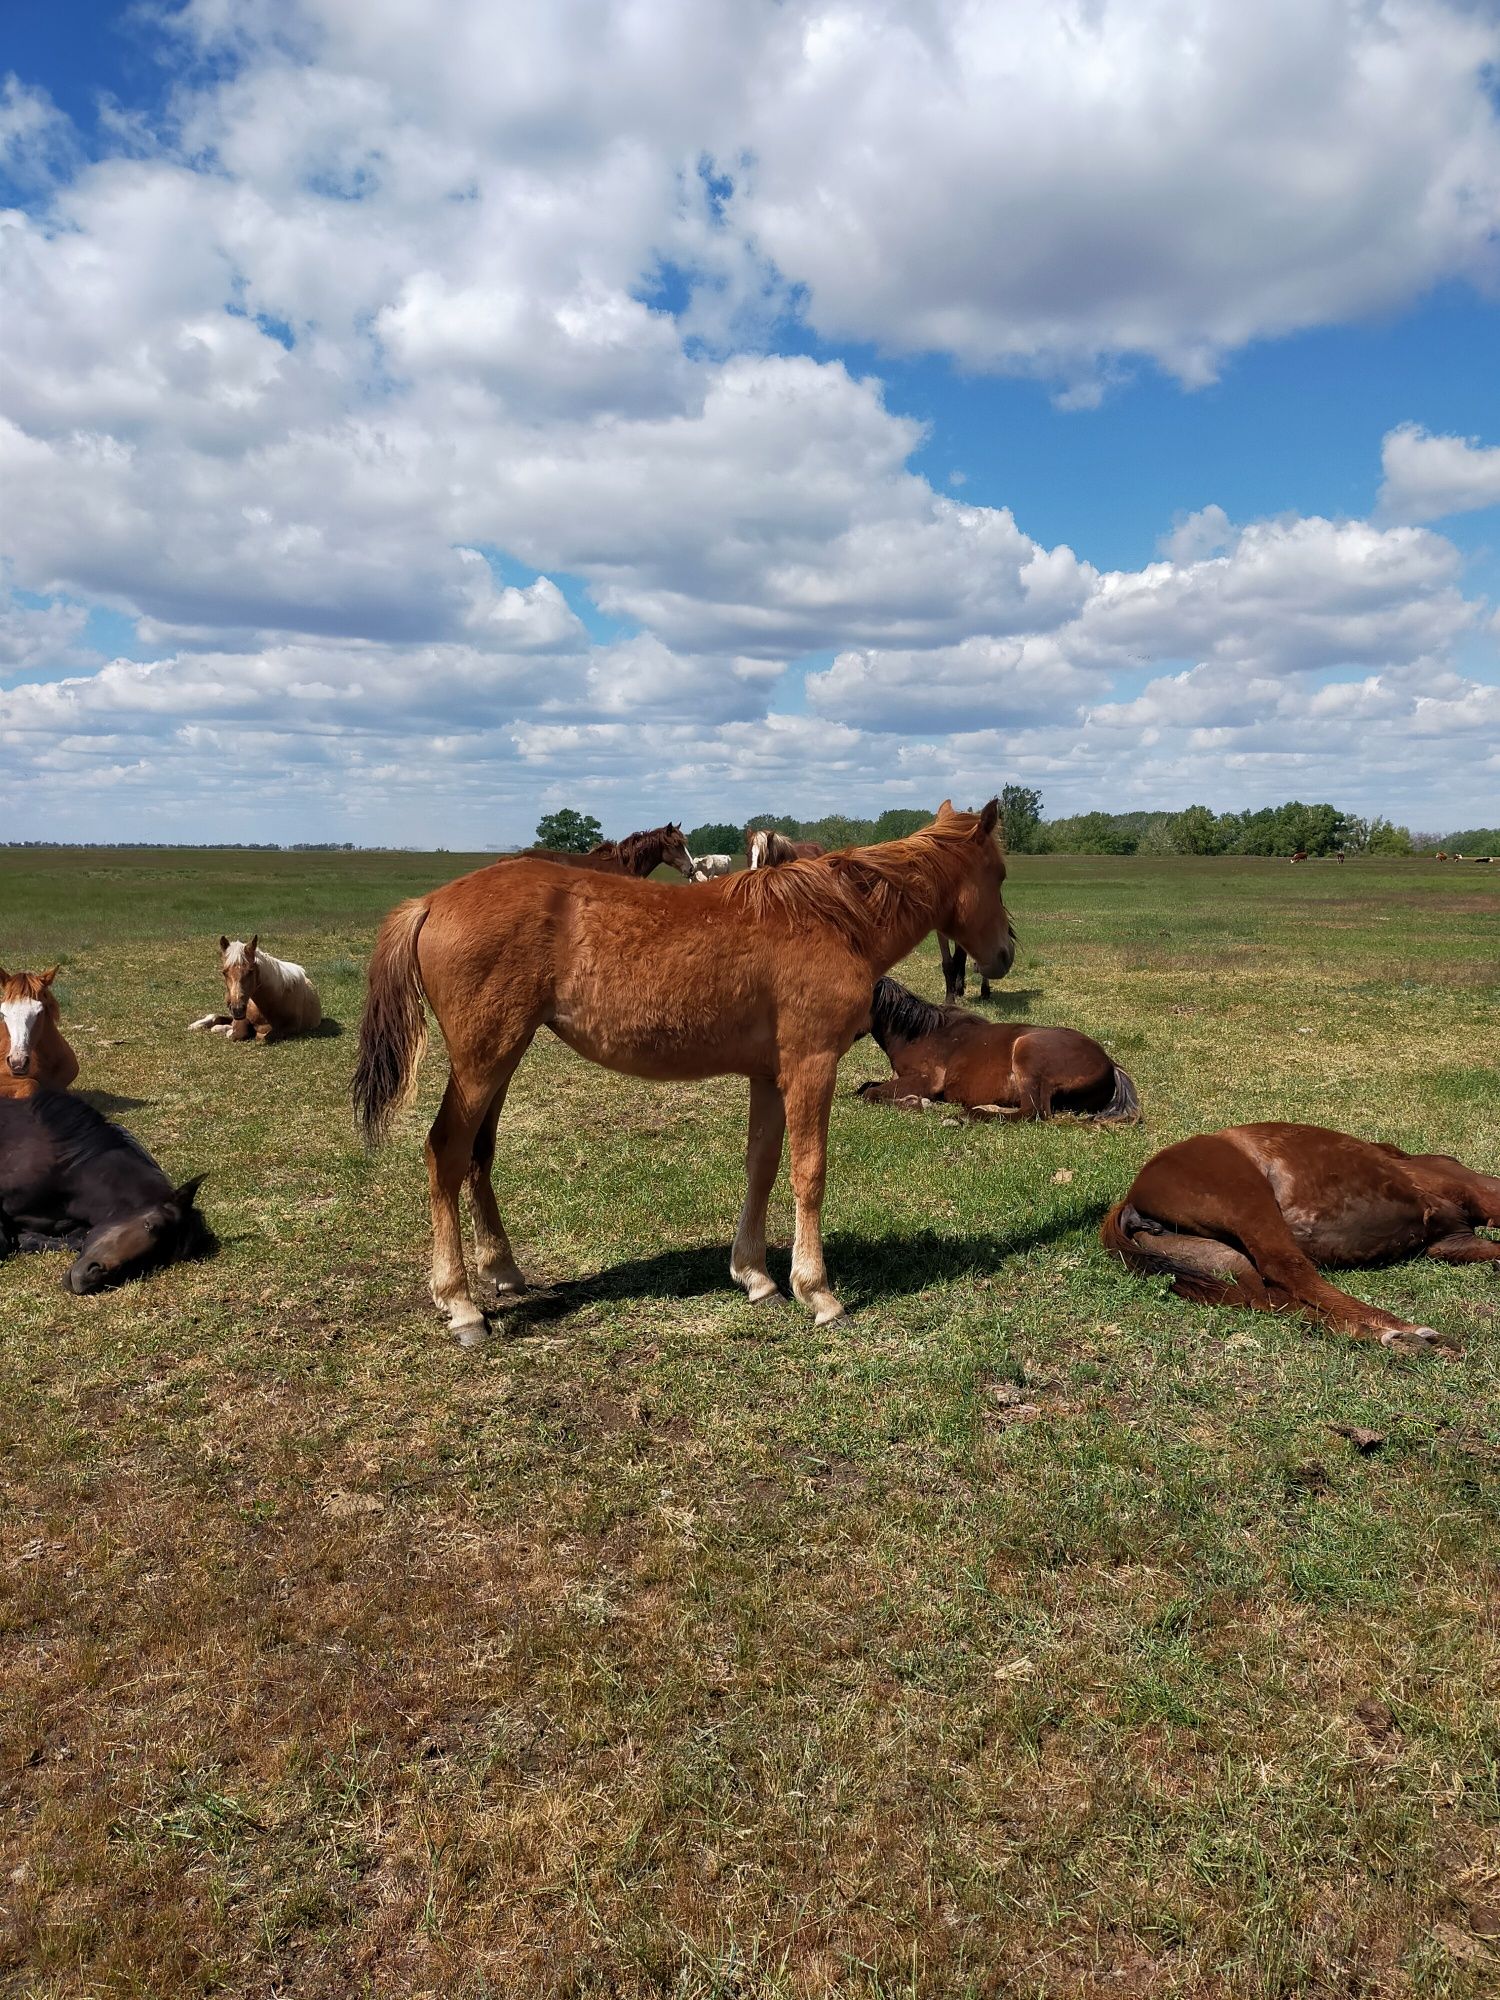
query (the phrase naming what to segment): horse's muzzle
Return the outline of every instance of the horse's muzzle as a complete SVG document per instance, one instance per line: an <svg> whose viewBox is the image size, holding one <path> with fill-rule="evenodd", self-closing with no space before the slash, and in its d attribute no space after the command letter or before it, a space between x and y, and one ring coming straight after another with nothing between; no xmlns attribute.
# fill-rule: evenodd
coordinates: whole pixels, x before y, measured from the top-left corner
<svg viewBox="0 0 1500 2000"><path fill-rule="evenodd" d="M1008 934L1006 940L993 961L987 964L980 962L979 969L984 977L993 980L1003 979L1010 971L1014 962L1016 950L1016 940L1013 932Z"/></svg>
<svg viewBox="0 0 1500 2000"><path fill-rule="evenodd" d="M244 1021L247 1017L247 1006L243 1004L238 1007L230 1007L229 1011L230 1019L234 1021Z"/></svg>
<svg viewBox="0 0 1500 2000"><path fill-rule="evenodd" d="M28 1074L30 1066L30 1054L18 1060L13 1057L7 1057L7 1066L11 1074L18 1078L23 1078Z"/></svg>

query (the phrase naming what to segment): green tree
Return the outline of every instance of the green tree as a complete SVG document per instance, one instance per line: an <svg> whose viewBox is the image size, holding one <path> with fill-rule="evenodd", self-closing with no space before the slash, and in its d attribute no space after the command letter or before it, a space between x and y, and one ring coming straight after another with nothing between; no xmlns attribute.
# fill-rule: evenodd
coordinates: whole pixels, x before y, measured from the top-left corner
<svg viewBox="0 0 1500 2000"><path fill-rule="evenodd" d="M906 837L931 821L933 814L929 811L901 808L884 810L875 821L868 837L869 844L877 844Z"/></svg>
<svg viewBox="0 0 1500 2000"><path fill-rule="evenodd" d="M1203 855L1222 853L1227 843L1226 830L1219 818L1206 806L1194 804L1172 817L1168 824L1168 835L1173 851L1184 854Z"/></svg>
<svg viewBox="0 0 1500 2000"><path fill-rule="evenodd" d="M542 848L564 852L586 852L599 843L601 836L600 822L594 816L581 814L569 807L543 816L536 827L536 841Z"/></svg>
<svg viewBox="0 0 1500 2000"><path fill-rule="evenodd" d="M1006 784L1000 792L1000 827L1006 850L1011 853L1024 853L1034 851L1042 810L1042 795L1038 790L1014 784Z"/></svg>
<svg viewBox="0 0 1500 2000"><path fill-rule="evenodd" d="M1368 853L1382 855L1409 855L1415 850L1410 832L1406 827L1393 824L1390 820L1377 816L1370 821L1366 832L1365 849Z"/></svg>
<svg viewBox="0 0 1500 2000"><path fill-rule="evenodd" d="M693 829L684 837L690 852L695 855L718 853L738 854L742 851L744 839L743 832L738 826L725 822L709 822Z"/></svg>
<svg viewBox="0 0 1500 2000"><path fill-rule="evenodd" d="M1048 823L1047 835L1053 850L1063 852L1124 855L1135 852L1135 835L1120 826L1117 816L1096 811Z"/></svg>

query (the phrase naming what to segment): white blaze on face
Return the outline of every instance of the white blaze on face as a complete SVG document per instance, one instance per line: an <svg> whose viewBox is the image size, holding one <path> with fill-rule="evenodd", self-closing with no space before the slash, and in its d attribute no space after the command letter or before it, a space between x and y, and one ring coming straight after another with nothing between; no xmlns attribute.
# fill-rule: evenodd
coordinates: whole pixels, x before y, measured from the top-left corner
<svg viewBox="0 0 1500 2000"><path fill-rule="evenodd" d="M0 1004L0 1013L9 1037L8 1065L13 1074L23 1075L29 1065L32 1041L37 1024L43 1012L42 1002L37 999L21 999Z"/></svg>

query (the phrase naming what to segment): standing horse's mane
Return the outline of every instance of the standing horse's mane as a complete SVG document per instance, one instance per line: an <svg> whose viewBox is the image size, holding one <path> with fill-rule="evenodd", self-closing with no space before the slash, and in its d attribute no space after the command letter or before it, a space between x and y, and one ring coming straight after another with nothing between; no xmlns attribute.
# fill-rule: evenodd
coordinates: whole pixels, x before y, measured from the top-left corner
<svg viewBox="0 0 1500 2000"><path fill-rule="evenodd" d="M742 872L724 880L723 893L756 916L806 916L834 927L858 949L865 950L871 937L911 915L919 897L925 914L934 876L956 881L964 847L970 840L976 816L957 814L898 840Z"/></svg>

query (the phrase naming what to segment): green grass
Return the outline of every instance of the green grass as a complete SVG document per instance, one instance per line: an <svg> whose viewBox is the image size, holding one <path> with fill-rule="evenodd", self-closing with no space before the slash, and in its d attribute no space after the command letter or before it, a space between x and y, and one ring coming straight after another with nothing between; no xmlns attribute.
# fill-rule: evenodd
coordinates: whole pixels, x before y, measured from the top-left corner
<svg viewBox="0 0 1500 2000"><path fill-rule="evenodd" d="M84 1077L176 1174L205 1168L220 1254L92 1302L63 1294L60 1258L15 1259L0 1275L0 1989L51 2000L81 1996L798 1996L1408 1996L1477 2000L1500 1980L1500 1657L1500 1289L1484 1271L1414 1264L1352 1276L1352 1289L1462 1342L1459 1361L1375 1353L1285 1320L1185 1306L1105 1260L1096 1221L1151 1149L1191 1131L1268 1115L1320 1121L1496 1166L1500 881L1431 864L1022 858L1011 879L1022 951L996 1011L1097 1033L1138 1080L1142 1128L960 1126L856 1105L849 1092L883 1063L867 1041L846 1059L831 1142L828 1261L851 1318L820 1332L797 1307L749 1308L726 1279L743 1149L744 1083L658 1087L594 1071L544 1037L521 1068L502 1127L498 1185L522 1265L543 1284L482 1353L459 1353L426 1304L422 1115L381 1155L356 1149L345 1106L365 954L384 908L468 865L461 856L5 851L0 960L63 963L58 985ZM341 1035L243 1049L182 1031L213 999L221 929L307 962ZM1386 1434L1367 1458L1330 1428L1341 1422ZM782 1278L791 1218L784 1182L772 1208ZM938 993L930 942L902 976ZM444 1075L435 1052L422 1078L429 1113Z"/></svg>

